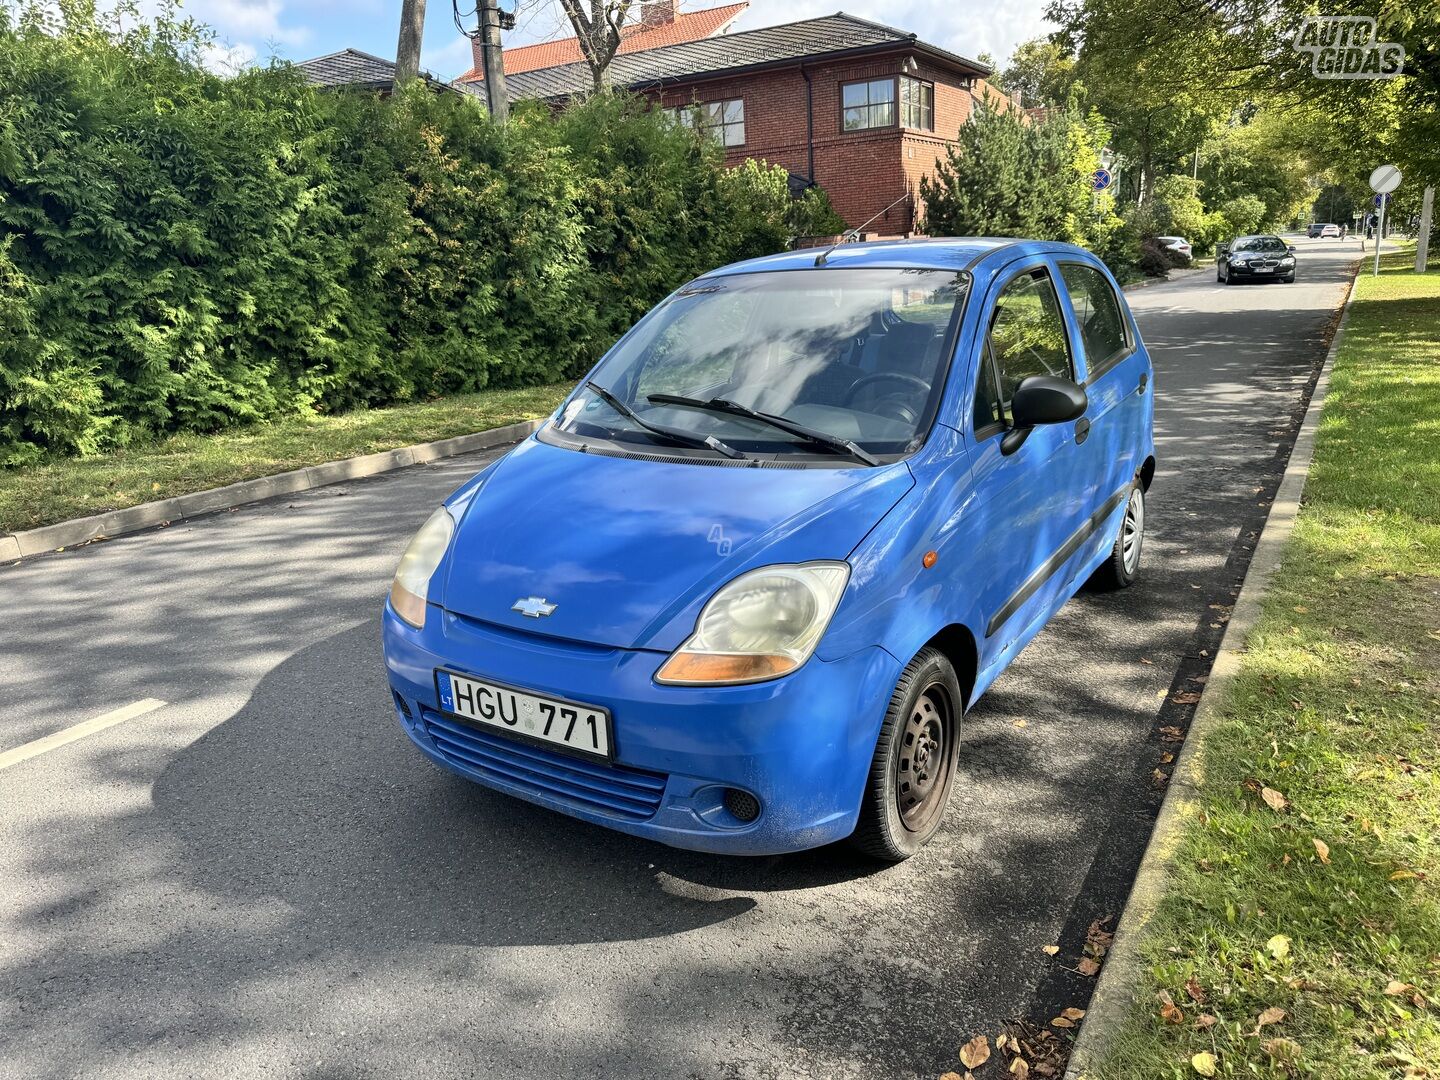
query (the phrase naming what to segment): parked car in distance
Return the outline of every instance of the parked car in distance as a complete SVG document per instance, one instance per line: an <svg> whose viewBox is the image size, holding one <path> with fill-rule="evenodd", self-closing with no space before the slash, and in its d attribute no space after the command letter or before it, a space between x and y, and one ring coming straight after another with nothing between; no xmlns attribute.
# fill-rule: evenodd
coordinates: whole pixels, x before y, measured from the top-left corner
<svg viewBox="0 0 1440 1080"><path fill-rule="evenodd" d="M406 735L434 762L472 781L598 825L688 849L754 855L796 851L847 838L882 861L908 858L938 829L952 793L963 714L1085 581L1123 588L1139 573L1147 489L1154 474L1152 363L1123 296L1102 261L1076 246L1029 241L949 238L796 251L724 267L678 289L622 336L539 430L453 492L421 528L401 559L383 615L384 656L397 714Z"/></svg>
<svg viewBox="0 0 1440 1080"><path fill-rule="evenodd" d="M1335 228L1338 236L1338 227L1324 223L1314 222L1309 225L1307 229L1307 238L1312 239L1321 237L1323 230L1327 228Z"/></svg>
<svg viewBox="0 0 1440 1080"><path fill-rule="evenodd" d="M1187 260L1192 258L1193 254L1192 246L1186 238L1175 236L1160 236L1155 239L1167 250L1179 253L1184 256Z"/></svg>
<svg viewBox="0 0 1440 1080"><path fill-rule="evenodd" d="M1321 238L1338 238L1342 236L1342 231L1339 225L1332 224L1327 224L1322 227L1320 234Z"/></svg>
<svg viewBox="0 0 1440 1080"><path fill-rule="evenodd" d="M1216 257L1217 281L1228 285L1243 280L1277 280L1287 283L1293 282L1296 268L1295 248L1286 244L1281 238L1271 235L1252 235L1238 237L1218 248Z"/></svg>

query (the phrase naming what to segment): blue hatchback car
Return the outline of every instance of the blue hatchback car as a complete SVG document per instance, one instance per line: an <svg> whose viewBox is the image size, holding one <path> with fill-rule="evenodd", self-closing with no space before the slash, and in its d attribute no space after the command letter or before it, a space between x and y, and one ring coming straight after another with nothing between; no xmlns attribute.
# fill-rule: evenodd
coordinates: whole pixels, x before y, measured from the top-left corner
<svg viewBox="0 0 1440 1080"><path fill-rule="evenodd" d="M823 254L803 250L728 266L678 289L621 338L541 429L454 492L419 531L401 560L384 614L384 652L395 704L406 733L431 760L475 782L603 826L689 849L755 855L793 851L847 838L887 861L909 857L939 828L955 777L961 717L1046 621L1088 578L1118 588L1134 581L1141 556L1146 491L1154 471L1151 362L1120 290L1094 255L1070 245L996 239L947 239L843 246Z"/></svg>

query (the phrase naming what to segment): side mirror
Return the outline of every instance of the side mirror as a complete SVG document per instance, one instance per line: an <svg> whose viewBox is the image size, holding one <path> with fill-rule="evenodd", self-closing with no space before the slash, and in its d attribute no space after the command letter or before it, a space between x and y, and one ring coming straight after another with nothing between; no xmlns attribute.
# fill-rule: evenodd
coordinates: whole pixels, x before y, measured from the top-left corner
<svg viewBox="0 0 1440 1080"><path fill-rule="evenodd" d="M1088 406L1088 398L1085 390L1073 381L1053 376L1036 375L1025 378L1015 390L1011 402L1012 426L1001 441L1001 453L1008 455L1019 449L1036 425L1063 423L1078 419L1084 414Z"/></svg>
<svg viewBox="0 0 1440 1080"><path fill-rule="evenodd" d="M1220 245L1217 249L1217 253L1222 256L1228 255L1230 251L1229 245Z"/></svg>
<svg viewBox="0 0 1440 1080"><path fill-rule="evenodd" d="M1288 253L1292 254L1292 255L1296 253L1296 247L1292 245L1287 245L1287 249Z"/></svg>

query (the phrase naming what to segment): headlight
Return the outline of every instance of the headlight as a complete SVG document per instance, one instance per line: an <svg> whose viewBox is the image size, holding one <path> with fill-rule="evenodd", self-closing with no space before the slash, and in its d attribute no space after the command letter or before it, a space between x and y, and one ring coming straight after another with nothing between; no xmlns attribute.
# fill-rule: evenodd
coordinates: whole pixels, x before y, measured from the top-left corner
<svg viewBox="0 0 1440 1080"><path fill-rule="evenodd" d="M415 535L400 560L390 592L390 604L399 617L416 628L424 627L429 581L446 552L454 532L455 524L448 511L442 506L434 512Z"/></svg>
<svg viewBox="0 0 1440 1080"><path fill-rule="evenodd" d="M1280 259L1279 264L1283 266L1288 265L1295 265L1295 257L1287 256Z"/></svg>
<svg viewBox="0 0 1440 1080"><path fill-rule="evenodd" d="M809 658L832 617L848 579L850 567L844 562L818 562L802 564L769 566L743 574L720 589L701 612L694 634L672 654L656 675L656 682L681 685L750 683L775 678L797 669Z"/></svg>

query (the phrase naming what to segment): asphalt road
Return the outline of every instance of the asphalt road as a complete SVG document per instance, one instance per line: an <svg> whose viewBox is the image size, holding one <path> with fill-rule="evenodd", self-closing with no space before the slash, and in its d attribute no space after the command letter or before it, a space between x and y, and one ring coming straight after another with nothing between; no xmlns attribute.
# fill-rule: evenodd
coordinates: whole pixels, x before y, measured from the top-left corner
<svg viewBox="0 0 1440 1080"><path fill-rule="evenodd" d="M682 853L594 828L480 789L428 765L398 731L380 665L377 613L399 550L435 504L486 457L414 468L0 569L7 607L0 635L0 752L146 697L168 705L0 772L0 1076L599 1077L929 1077L958 1066L958 1046L1011 1020L1084 1003L1094 982L1070 971L1090 920L1118 913L1159 803L1160 727L1186 724L1185 690L1197 690L1292 438L1357 246L1303 242L1299 282L1225 288L1204 272L1130 294L1155 360L1159 467L1151 495L1143 581L1122 595L1080 594L970 713L954 807L936 841L910 863L880 870L838 849L751 861Z"/></svg>

